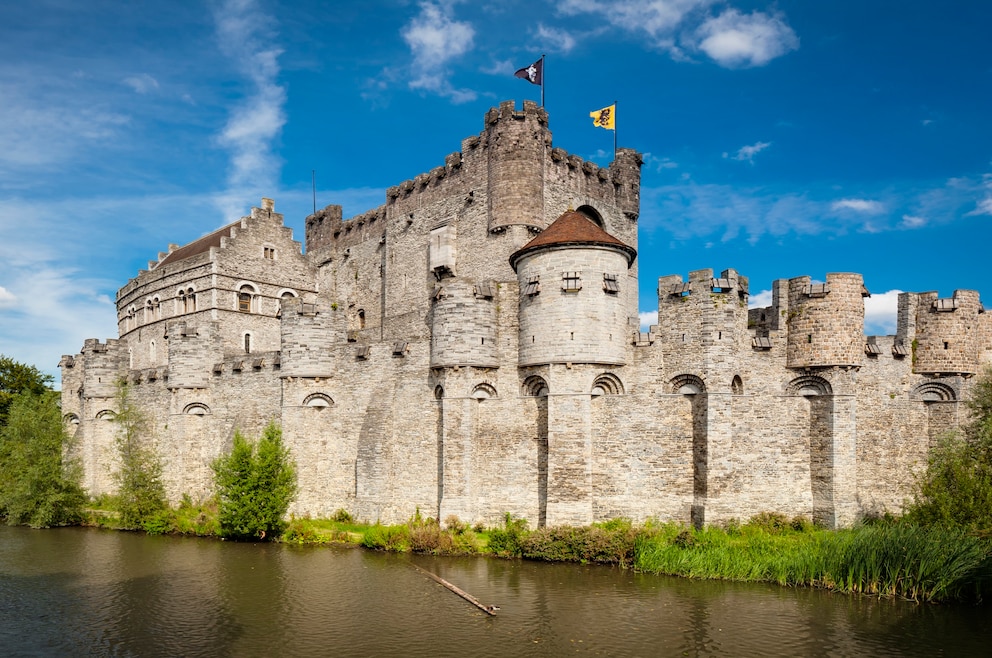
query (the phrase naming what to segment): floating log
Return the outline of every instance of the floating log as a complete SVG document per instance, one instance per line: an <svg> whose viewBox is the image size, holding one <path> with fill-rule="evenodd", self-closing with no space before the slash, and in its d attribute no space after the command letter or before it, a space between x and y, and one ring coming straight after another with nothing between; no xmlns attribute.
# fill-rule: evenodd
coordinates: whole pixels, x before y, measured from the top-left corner
<svg viewBox="0 0 992 658"><path fill-rule="evenodd" d="M495 616L500 607L495 605L484 605L474 597L446 580L438 576L415 565L411 565L417 570L434 580L448 589L474 605L491 616Z"/></svg>

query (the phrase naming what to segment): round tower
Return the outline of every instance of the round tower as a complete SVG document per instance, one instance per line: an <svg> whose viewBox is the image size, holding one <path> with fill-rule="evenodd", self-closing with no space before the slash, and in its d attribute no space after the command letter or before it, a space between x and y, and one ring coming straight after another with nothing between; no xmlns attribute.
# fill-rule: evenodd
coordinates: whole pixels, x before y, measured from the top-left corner
<svg viewBox="0 0 992 658"><path fill-rule="evenodd" d="M504 101L486 114L484 136L487 144L488 166L489 232L513 225L525 225L543 228L545 150L551 141L551 133L547 128L548 116L545 110L532 101L524 101L523 111L516 111L514 101Z"/></svg>
<svg viewBox="0 0 992 658"><path fill-rule="evenodd" d="M927 374L950 373L975 373L979 371L977 339L979 331L979 314L983 312L978 291L956 290L951 298L939 298L936 292L921 293L918 297L919 301L916 314L916 338L913 348L913 372Z"/></svg>
<svg viewBox="0 0 992 658"><path fill-rule="evenodd" d="M519 325L519 367L553 363L588 363L624 365L626 361L626 345L629 326L626 297L637 292L628 289L626 273L636 257L636 250L607 233L583 214L569 210L540 234L510 257L510 263L516 272L520 288Z"/></svg>
<svg viewBox="0 0 992 658"><path fill-rule="evenodd" d="M861 274L847 273L827 273L826 283L813 284L808 276L789 279L789 298L787 354L787 367L794 368L859 365L864 357L864 297L867 293Z"/></svg>
<svg viewBox="0 0 992 658"><path fill-rule="evenodd" d="M431 367L475 366L480 367L498 367L496 298L497 289L495 284L487 281L475 282L463 279L448 278L440 280L433 294L433 310L431 324Z"/></svg>

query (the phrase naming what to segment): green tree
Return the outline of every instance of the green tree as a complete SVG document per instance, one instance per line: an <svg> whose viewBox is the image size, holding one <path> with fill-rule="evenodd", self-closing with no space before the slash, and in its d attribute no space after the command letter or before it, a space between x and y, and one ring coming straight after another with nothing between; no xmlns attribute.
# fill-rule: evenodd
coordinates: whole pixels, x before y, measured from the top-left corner
<svg viewBox="0 0 992 658"><path fill-rule="evenodd" d="M117 488L117 508L121 525L130 529L142 528L167 508L162 475L162 463L151 441L147 418L134 404L126 383L120 382L116 398L118 412L114 419L117 425L116 447L120 462L119 469L113 474Z"/></svg>
<svg viewBox="0 0 992 658"><path fill-rule="evenodd" d="M282 431L273 423L269 423L256 446L238 432L235 433L232 450L228 455L219 457L213 464L219 503L219 520L222 536L240 540L273 539L280 535L285 528L284 517L297 492L295 467L288 449L282 442Z"/></svg>
<svg viewBox="0 0 992 658"><path fill-rule="evenodd" d="M979 377L966 404L970 412L970 419L959 432L949 433L929 455L926 470L918 480L915 500L906 511L909 519L924 525L937 524L958 527L973 532L992 536L992 369L988 369Z"/></svg>
<svg viewBox="0 0 992 658"><path fill-rule="evenodd" d="M6 424L0 427L0 515L11 525L25 524L35 527L48 527L75 523L80 520L85 494L80 486L81 470L78 462L70 457L71 450L70 438L64 430L56 393L48 391L40 394L24 392L12 398Z"/></svg>
<svg viewBox="0 0 992 658"><path fill-rule="evenodd" d="M6 424L9 411L14 398L20 393L25 392L36 394L41 394L49 390L53 380L52 376L39 371L36 367L20 363L0 354L0 427Z"/></svg>

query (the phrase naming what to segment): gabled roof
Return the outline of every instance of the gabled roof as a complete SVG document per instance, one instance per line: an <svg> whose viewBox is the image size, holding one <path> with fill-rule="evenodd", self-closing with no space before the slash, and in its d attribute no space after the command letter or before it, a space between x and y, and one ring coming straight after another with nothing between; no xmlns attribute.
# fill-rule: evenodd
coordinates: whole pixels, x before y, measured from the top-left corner
<svg viewBox="0 0 992 658"><path fill-rule="evenodd" d="M630 265L636 256L636 250L605 231L585 215L579 212L569 210L533 239L510 256L510 265L516 270L516 264L524 255L550 247L573 246L602 246L611 247L624 252Z"/></svg>
<svg viewBox="0 0 992 658"><path fill-rule="evenodd" d="M195 255L208 252L211 247L220 247L222 237L231 237L231 229L241 224L241 220L238 220L226 226L183 246L176 249L170 253L156 265L156 268L168 264L177 262Z"/></svg>

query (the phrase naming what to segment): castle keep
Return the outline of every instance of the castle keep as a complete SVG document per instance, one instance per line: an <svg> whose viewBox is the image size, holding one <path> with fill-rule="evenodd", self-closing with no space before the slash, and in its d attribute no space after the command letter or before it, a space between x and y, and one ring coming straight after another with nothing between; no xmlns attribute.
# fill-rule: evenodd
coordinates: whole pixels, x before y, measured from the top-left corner
<svg viewBox="0 0 992 658"><path fill-rule="evenodd" d="M185 246L171 245L117 293L119 339L87 340L80 354L62 357L62 409L77 438L91 495L113 489L116 383L124 378L163 459L170 498L210 496L213 459L229 450L235 429L256 436L271 419L281 426L298 468L300 490L294 513L328 516L340 507L366 520L403 521L415 513L495 524L507 511L536 525L583 524L619 516L712 523L766 511L808 516L832 526L849 524L864 513L898 509L933 440L963 419L962 404L974 375L992 359L992 325L975 292L901 294L896 336L863 335L865 285L859 274L827 274L822 284L805 277L774 281L772 306L748 310L749 280L733 269L664 276L658 280L658 324L645 333L638 326L637 228L641 155L623 148L606 168L552 146L546 110L529 101L517 110L512 100L486 112L483 130L432 170L387 190L384 205L344 221L340 206L328 206L306 219L305 254L269 198L244 218Z"/></svg>

